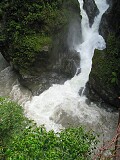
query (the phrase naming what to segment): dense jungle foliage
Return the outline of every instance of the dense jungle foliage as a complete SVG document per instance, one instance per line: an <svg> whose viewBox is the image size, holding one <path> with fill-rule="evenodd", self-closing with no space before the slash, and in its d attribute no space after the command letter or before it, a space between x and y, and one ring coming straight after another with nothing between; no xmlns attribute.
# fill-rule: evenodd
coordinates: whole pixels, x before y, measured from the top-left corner
<svg viewBox="0 0 120 160"><path fill-rule="evenodd" d="M95 69L93 67L93 71L92 74L97 74L97 75L102 82L100 83L106 84L106 87L114 86L118 86L118 84L120 80L120 63L120 38L116 38L114 34L112 34L108 36L107 42L107 46L105 50L104 51L100 51L96 50L95 53L95 55L93 61L94 67L98 67Z"/></svg>
<svg viewBox="0 0 120 160"><path fill-rule="evenodd" d="M48 133L44 127L45 126L38 127L24 117L22 107L11 101L5 98L0 97L0 146L1 144L0 151L0 159L3 160L3 159L10 160L36 160L34 159L40 160L56 160L54 159L61 160L90 160L91 158L91 154L97 142L97 141L93 132L92 131L86 132L84 127L73 128L69 128L64 130L59 133L54 133L54 131L49 131Z"/></svg>
<svg viewBox="0 0 120 160"><path fill-rule="evenodd" d="M15 1L3 0L1 3L1 12L2 24L1 28L2 28L0 41L4 47L2 47L2 52L6 55L6 59L8 56L8 61L10 61L19 68L28 68L31 64L32 66L38 53L39 54L43 47L47 45L49 47L51 44L51 37L53 32L57 32L64 24L63 20L61 21L62 16L64 20L64 15L62 15L61 8L62 2L61 0L57 1L48 1L50 0L42 1L37 0L33 1L32 0L28 1L20 0Z"/></svg>
<svg viewBox="0 0 120 160"><path fill-rule="evenodd" d="M0 41L1 51L5 58L15 66L18 70L23 69L28 69L29 67L34 65L35 59L37 59L37 56L41 54L42 60L43 58L45 53L43 52L44 48L48 48L50 50L52 43L52 39L54 35L61 31L61 28L65 27L68 22L69 11L64 7L61 6L63 6L63 0L33 0L35 1L29 0L1 0L0 5L0 31ZM72 0L68 0L68 1L64 3L64 6L69 5L69 3L72 3L75 7L79 5L77 3ZM47 54L46 58L50 57Z"/></svg>

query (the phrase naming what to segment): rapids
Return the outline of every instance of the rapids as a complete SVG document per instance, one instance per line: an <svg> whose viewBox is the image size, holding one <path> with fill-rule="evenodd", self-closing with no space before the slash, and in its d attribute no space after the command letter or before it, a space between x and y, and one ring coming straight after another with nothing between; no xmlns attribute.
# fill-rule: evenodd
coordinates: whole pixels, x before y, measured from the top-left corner
<svg viewBox="0 0 120 160"><path fill-rule="evenodd" d="M88 17L86 13L83 9L83 0L77 0L79 1L82 18L81 26L82 28L82 38L83 42L75 46L76 51L79 52L81 61L80 62L80 67L81 73L75 75L71 80L67 80L63 85L54 84L47 90L38 96L34 96L31 101L29 101L24 105L25 113L28 118L32 119L39 125L44 124L47 130L51 130L52 129L56 132L58 132L66 126L73 125L73 126L83 124L90 128L94 129L96 131L105 135L106 139L109 138L115 128L116 124L115 120L117 116L117 113L108 112L104 109L100 108L93 103L87 104L86 102L87 98L84 94L85 86L88 80L92 65L92 58L94 54L94 50L97 49L101 50L105 48L106 44L102 36L98 32L100 22L102 15L109 7L105 0L101 1L102 0L95 0L95 1L100 13L96 18L95 16L94 22L91 28L89 26L89 22ZM82 92L81 97L79 94L80 89ZM111 124L112 118L113 120Z"/></svg>
<svg viewBox="0 0 120 160"><path fill-rule="evenodd" d="M101 50L105 48L106 44L102 36L98 33L100 21L103 14L109 7L105 0L94 0L99 10L99 14L95 17L93 25L90 28L88 17L86 13L83 9L83 0L77 0L79 1L82 18L81 26L82 30L82 43L78 43L74 48L80 55L80 73L75 75L71 80L67 80L63 85L53 84L49 89L44 91L43 93L38 96L33 96L31 99L31 92L21 86L18 81L17 75L13 72L11 67L6 63L3 57L0 57L0 60L5 63L0 63L0 96L9 96L20 104L24 107L25 114L28 118L33 120L39 125L44 125L48 131L52 129L56 132L58 132L66 127L70 126L74 126L85 125L88 129L92 129L100 134L102 139L108 140L113 136L116 126L117 122L118 114L117 112L112 112L98 106L92 102L88 104L86 96L84 94L85 86L89 79L89 75L91 70L92 64L92 58L94 54L94 50L97 49ZM81 97L79 92L81 91Z"/></svg>

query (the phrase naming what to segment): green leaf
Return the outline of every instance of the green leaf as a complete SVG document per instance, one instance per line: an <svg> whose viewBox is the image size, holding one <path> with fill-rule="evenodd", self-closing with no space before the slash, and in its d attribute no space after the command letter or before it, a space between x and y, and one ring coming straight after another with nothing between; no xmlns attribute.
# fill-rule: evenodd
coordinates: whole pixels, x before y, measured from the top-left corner
<svg viewBox="0 0 120 160"><path fill-rule="evenodd" d="M117 73L116 72L112 72L112 75L116 77L117 77Z"/></svg>

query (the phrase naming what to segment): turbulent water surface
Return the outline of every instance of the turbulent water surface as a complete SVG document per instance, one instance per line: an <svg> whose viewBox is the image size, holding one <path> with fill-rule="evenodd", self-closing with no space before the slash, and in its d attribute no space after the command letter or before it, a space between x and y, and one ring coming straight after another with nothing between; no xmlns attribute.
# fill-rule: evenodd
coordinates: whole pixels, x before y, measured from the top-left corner
<svg viewBox="0 0 120 160"><path fill-rule="evenodd" d="M77 75L75 75L72 79L65 82L64 85L59 85L55 84L38 96L34 96L31 101L26 103L25 106L26 116L34 120L39 125L44 124L47 129L48 130L52 129L56 131L56 132L70 124L74 125L83 124L93 128L97 131L103 133L103 129L104 130L104 134L108 135L105 137L109 137L111 134L113 128L114 131L115 127L115 123L111 122L111 120L115 120L116 115L115 113L113 114L97 107L96 105L92 103L88 105L86 103L86 98L82 93L80 97L79 95L79 91L84 92L85 87L87 80L88 82L90 72L91 70L92 63L92 59L94 52L95 49L103 50L106 46L105 42L102 36L100 36L98 32L99 26L100 21L103 13L107 10L108 6L105 0L97 0L95 1L98 8L100 12L98 16L94 18L94 22L91 28L89 26L89 22L88 17L86 13L83 9L83 0L78 0L80 4L80 6L82 17L81 28L82 26L82 38L83 42L80 44L75 46L76 51L80 53L80 60L81 58L80 67L81 71L82 72Z"/></svg>
<svg viewBox="0 0 120 160"><path fill-rule="evenodd" d="M16 73L13 71L12 67L10 67L1 54L0 52L0 96L6 96L11 98L16 101L20 104L23 105L26 101L30 100L31 96L31 92L20 85L18 81L18 77Z"/></svg>
<svg viewBox="0 0 120 160"><path fill-rule="evenodd" d="M92 103L88 105L86 102L86 98L84 94L85 86L88 80L91 69L92 63L92 58L94 54L95 49L103 50L106 46L105 42L102 36L100 36L98 32L99 26L100 21L103 13L106 11L109 6L107 5L105 0L94 0L99 10L99 15L95 16L94 22L91 28L89 26L89 22L88 17L86 13L83 9L83 0L77 0L79 1L82 18L81 26L82 30L82 43L75 46L76 51L79 52L81 61L80 62L80 67L81 73L75 75L72 79L67 81L62 85L55 84L38 96L34 96L30 101L31 93L19 85L16 74L12 70L9 66L4 65L0 65L1 68L0 73L0 94L1 96L5 95L10 96L15 100L22 104L25 110L25 115L29 118L33 120L39 125L44 124L47 130L51 130L52 129L57 132L61 129L70 125L77 126L83 124L105 136L106 140L110 138L114 132L118 115L119 114L115 113L109 112L104 109L99 107ZM81 96L79 95L79 91L81 91ZM1 57L0 60L5 61Z"/></svg>

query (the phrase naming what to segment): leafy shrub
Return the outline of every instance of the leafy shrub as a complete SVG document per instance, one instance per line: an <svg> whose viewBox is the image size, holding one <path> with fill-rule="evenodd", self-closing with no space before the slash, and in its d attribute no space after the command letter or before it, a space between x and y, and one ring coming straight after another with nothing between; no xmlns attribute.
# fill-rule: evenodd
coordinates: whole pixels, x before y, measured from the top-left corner
<svg viewBox="0 0 120 160"><path fill-rule="evenodd" d="M46 44L47 46L51 45L51 39L48 35L48 37L44 35L28 35L30 36L23 37L20 43L21 43L21 46L24 46L28 48L29 49L31 49L37 52L38 50L38 52L42 50L42 49Z"/></svg>
<svg viewBox="0 0 120 160"><path fill-rule="evenodd" d="M25 127L27 125L28 121L24 116L23 114L23 110L21 106L20 106L14 102L13 102L8 99L1 97L0 98L0 147L1 145L0 150L0 156L1 156L4 157L4 153L7 147L12 140L15 135L20 134ZM2 158L0 157L0 158L1 160Z"/></svg>
<svg viewBox="0 0 120 160"><path fill-rule="evenodd" d="M47 132L45 128L43 126L39 127L36 126L36 124L31 123L24 117L22 107L16 104L17 103L12 102L8 99L0 97L0 140L1 145L0 150L0 159L15 160L36 160L34 159L41 160L63 160L90 160L92 151L97 142L93 132L86 132L84 128L83 127L73 128L69 128L61 131L61 133L56 133L52 131Z"/></svg>
<svg viewBox="0 0 120 160"><path fill-rule="evenodd" d="M91 160L90 155L92 151L91 149L93 148L96 143L95 136L90 132L85 132L85 131L82 127L76 128L70 128L62 131L61 133L57 134L52 131L47 132L43 127L38 128L34 127L30 127L24 130L23 134L19 136L19 135L16 136L11 144L8 148L6 152L6 154L7 160L12 160L10 159L19 160L28 160L26 159L32 160L36 160L34 159L41 160L68 160Z"/></svg>
<svg viewBox="0 0 120 160"><path fill-rule="evenodd" d="M21 69L26 69L30 67L34 64L35 60L39 53L40 53L40 55L44 57L42 53L43 47L47 46L47 47L51 46L51 41L52 41L50 37L48 36L43 35L39 35L33 34L33 35L21 36L20 39L13 43L15 44L13 45L11 50L10 51L10 55L12 59L13 64L20 67L18 68Z"/></svg>
<svg viewBox="0 0 120 160"><path fill-rule="evenodd" d="M112 72L111 83L118 85L118 81L117 74L116 72Z"/></svg>
<svg viewBox="0 0 120 160"><path fill-rule="evenodd" d="M14 102L13 102L8 99L0 97L0 138L2 145L4 145L8 144L10 140L14 137L14 134L20 133L18 132L23 130L22 129L26 126L27 122L27 120L24 116L23 114L23 110L21 106L20 106Z"/></svg>
<svg viewBox="0 0 120 160"><path fill-rule="evenodd" d="M0 16L2 20L1 22L2 26L1 33L0 37L1 51L5 56L10 61L20 70L21 68L26 69L35 64L34 63L35 59L37 59L36 55L40 54L41 48L45 46L46 45L49 47L51 43L52 39L52 35L56 33L66 24L67 20L65 13L62 8L62 6L63 0L57 0L59 1L51 0L33 0L35 1L29 0L30 1L26 0L27 1L21 0L11 0L13 1L5 0L1 0L0 5Z"/></svg>
<svg viewBox="0 0 120 160"><path fill-rule="evenodd" d="M120 65L120 38L116 37L114 34L110 34L107 39L107 46L105 50L101 51L97 50L95 51L95 55L93 59L93 65L92 74L96 77L101 81L101 84L103 84L109 89L111 87L119 87L120 79L120 69L119 71Z"/></svg>

